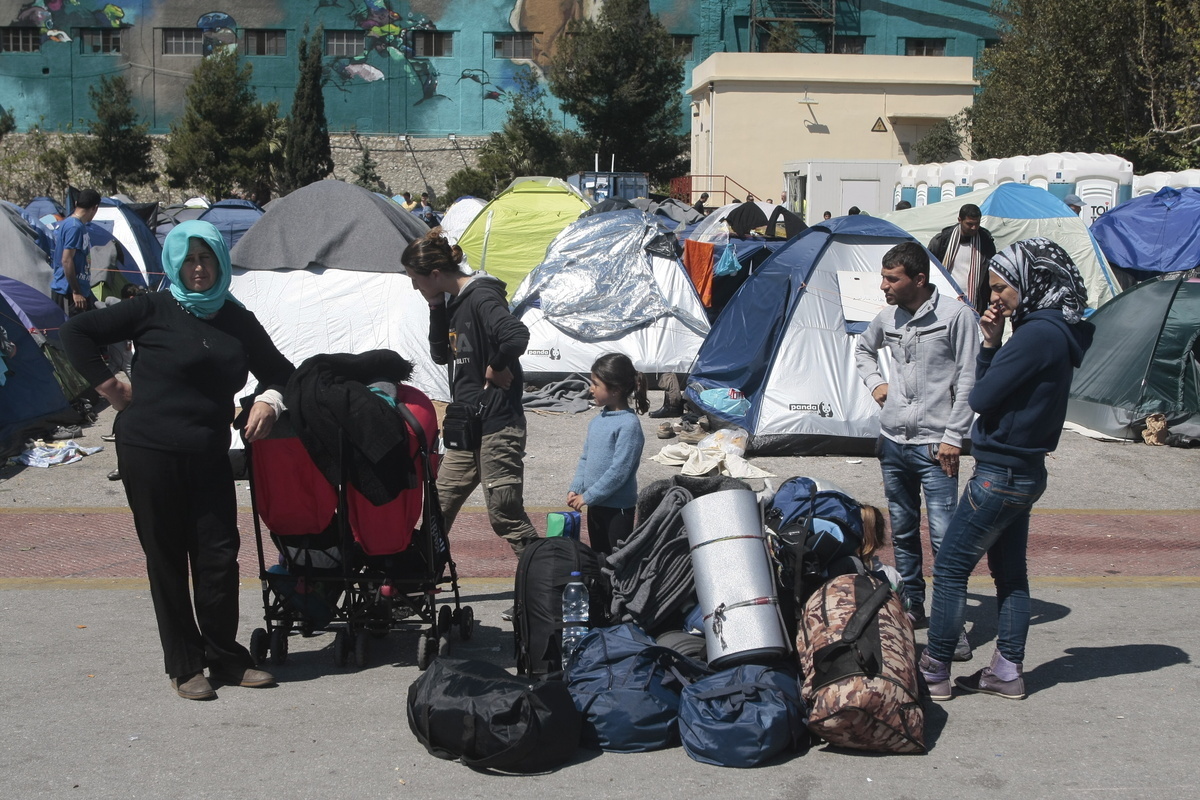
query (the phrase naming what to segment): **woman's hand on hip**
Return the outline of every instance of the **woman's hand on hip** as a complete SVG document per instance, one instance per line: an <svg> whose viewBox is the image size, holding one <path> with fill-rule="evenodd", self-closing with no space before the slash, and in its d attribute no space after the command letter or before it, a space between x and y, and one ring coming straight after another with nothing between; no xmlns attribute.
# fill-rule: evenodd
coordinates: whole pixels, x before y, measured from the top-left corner
<svg viewBox="0 0 1200 800"><path fill-rule="evenodd" d="M276 413L270 405L264 402L255 402L251 407L246 424L243 430L245 438L249 442L260 440L269 435L276 420Z"/></svg>
<svg viewBox="0 0 1200 800"><path fill-rule="evenodd" d="M96 390L119 412L124 410L132 401L132 388L130 384L120 380L114 376L96 386Z"/></svg>

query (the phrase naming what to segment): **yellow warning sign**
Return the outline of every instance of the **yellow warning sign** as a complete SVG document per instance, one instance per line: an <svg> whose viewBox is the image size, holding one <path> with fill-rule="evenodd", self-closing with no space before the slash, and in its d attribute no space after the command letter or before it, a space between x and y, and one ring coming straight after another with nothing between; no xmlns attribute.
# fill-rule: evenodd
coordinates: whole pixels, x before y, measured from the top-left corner
<svg viewBox="0 0 1200 800"><path fill-rule="evenodd" d="M887 132L887 128L884 122L881 117L878 117L871 130L873 132Z"/></svg>

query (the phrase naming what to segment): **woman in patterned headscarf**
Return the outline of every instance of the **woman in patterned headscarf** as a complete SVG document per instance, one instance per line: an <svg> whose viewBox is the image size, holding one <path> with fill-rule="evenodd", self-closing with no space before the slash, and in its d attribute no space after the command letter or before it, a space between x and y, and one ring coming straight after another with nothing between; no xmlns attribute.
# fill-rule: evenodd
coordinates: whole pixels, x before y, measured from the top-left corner
<svg viewBox="0 0 1200 800"><path fill-rule="evenodd" d="M964 691L1017 699L1024 698L1023 665L1030 614L1030 601L1026 560L1030 510L1046 488L1045 454L1056 448L1063 425L1073 368L1078 366L1092 339L1092 325L1082 320L1086 307L1086 291L1077 267L1061 247L1045 238L1020 241L997 253L989 263L990 303L981 317L983 344L978 356L976 382L969 396L970 407L979 414L971 434L975 468L937 554L929 640L920 662L933 700L951 699L949 667L964 620L967 579L985 553L997 593L997 648L990 665L955 683ZM1002 345L1005 319L1012 321L1013 335Z"/></svg>
<svg viewBox="0 0 1200 800"><path fill-rule="evenodd" d="M167 673L177 694L187 699L204 700L217 696L208 678L227 685L258 687L274 684L272 675L255 668L249 651L236 640L238 621L238 535L235 487L228 457L235 393L244 386L250 371L265 391L256 397L243 432L248 442L268 435L282 406L279 390L294 371L290 362L279 352L258 320L230 294L231 266L225 240L211 223L190 220L174 227L164 242L163 267L171 283L170 291L153 292L71 318L60 334L73 365L119 411L114 426L120 472L145 558ZM101 357L104 345L133 340L136 350L130 385L113 378Z"/></svg>

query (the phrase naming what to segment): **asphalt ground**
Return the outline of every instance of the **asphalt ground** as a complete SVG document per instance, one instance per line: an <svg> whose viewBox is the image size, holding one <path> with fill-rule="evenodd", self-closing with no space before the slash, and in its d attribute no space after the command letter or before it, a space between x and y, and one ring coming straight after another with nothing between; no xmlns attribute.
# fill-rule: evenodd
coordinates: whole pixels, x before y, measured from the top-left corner
<svg viewBox="0 0 1200 800"><path fill-rule="evenodd" d="M571 763L549 774L517 777L482 774L428 755L407 729L405 691L416 675L416 627L372 641L365 669L334 666L331 634L292 638L289 660L273 668L281 684L271 689L221 688L215 703L185 702L173 694L164 675L141 558L120 486L104 478L116 463L111 446L75 464L47 469L0 469L0 608L4 633L0 661L5 687L0 704L7 734L0 745L2 797L514 797L688 797L821 798L848 795L896 798L940 796L1034 798L1129 796L1151 798L1200 797L1194 767L1200 674L1192 660L1200 645L1195 613L1200 595L1200 451L1097 442L1067 432L1049 463L1050 486L1033 514L1029 552L1034 616L1026 664L1027 700L1018 702L968 695L926 708L928 755L893 758L820 748L752 770L726 770L692 762L680 748L632 756L581 751ZM511 628L498 617L511 600L512 556L490 531L478 496L472 499L450 536L465 595L478 621L471 641L454 641L453 654L513 666ZM590 413L571 417L531 415L525 501L539 530L547 510L561 509ZM809 475L832 480L863 501L883 505L882 485L874 459L830 458L754 458L751 462L780 476ZM968 617L976 658L954 672L968 675L991 656L995 609L989 580L973 579ZM263 622L249 500L243 520L242 636ZM645 459L638 470L641 485L676 472ZM96 446L111 420L105 415L79 441ZM647 457L658 450L654 422L646 418Z"/></svg>

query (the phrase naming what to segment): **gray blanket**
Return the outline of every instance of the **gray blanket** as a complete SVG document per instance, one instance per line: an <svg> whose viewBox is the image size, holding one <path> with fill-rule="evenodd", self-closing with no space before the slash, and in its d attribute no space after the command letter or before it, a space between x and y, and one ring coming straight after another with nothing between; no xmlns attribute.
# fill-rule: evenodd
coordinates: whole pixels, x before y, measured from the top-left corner
<svg viewBox="0 0 1200 800"><path fill-rule="evenodd" d="M573 375L563 380L548 384L535 391L527 391L522 396L522 404L526 410L531 410L560 413L579 413L590 409L590 383L580 375Z"/></svg>

